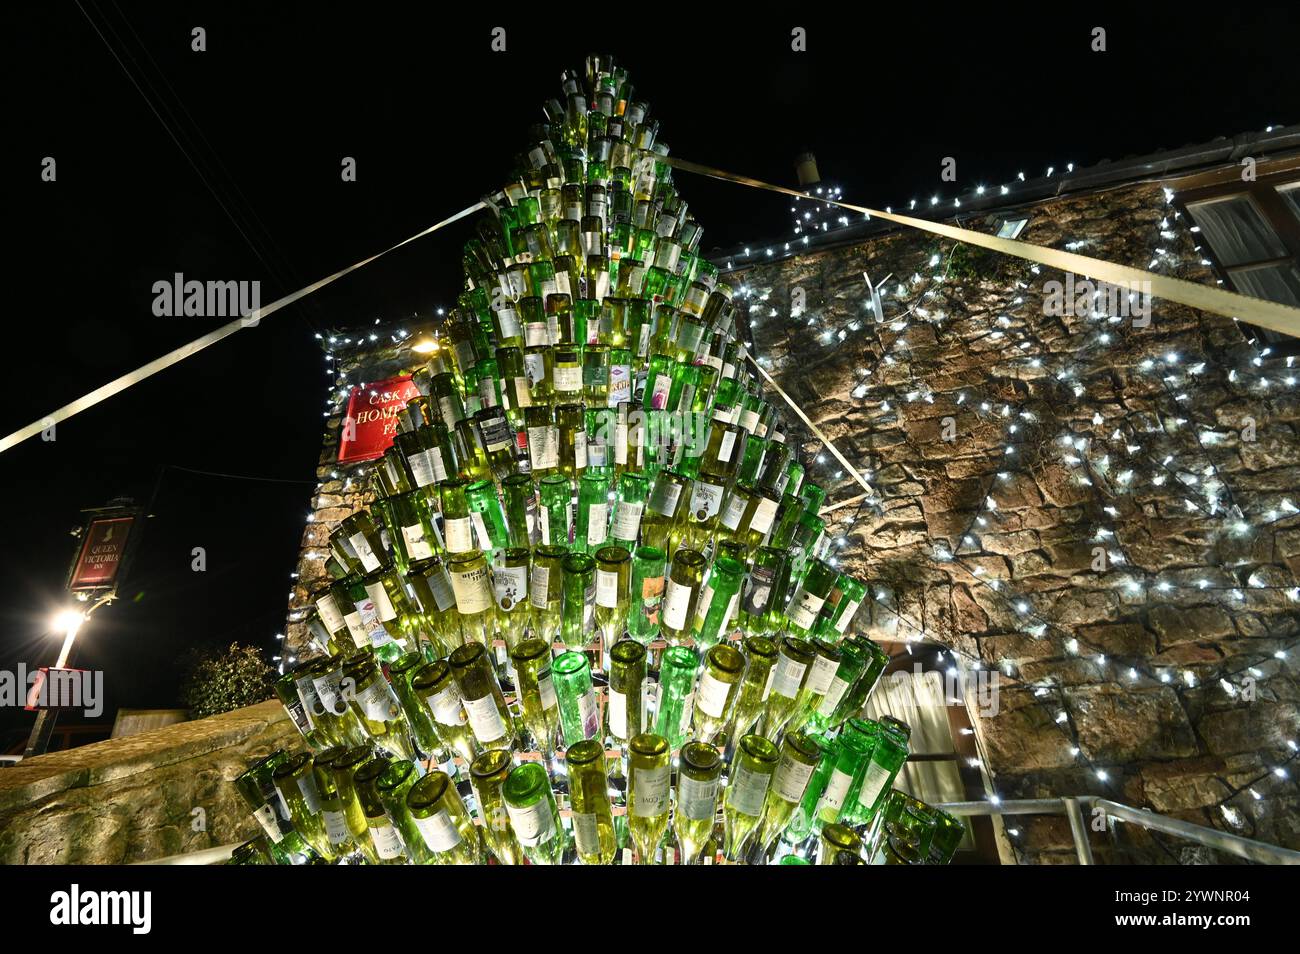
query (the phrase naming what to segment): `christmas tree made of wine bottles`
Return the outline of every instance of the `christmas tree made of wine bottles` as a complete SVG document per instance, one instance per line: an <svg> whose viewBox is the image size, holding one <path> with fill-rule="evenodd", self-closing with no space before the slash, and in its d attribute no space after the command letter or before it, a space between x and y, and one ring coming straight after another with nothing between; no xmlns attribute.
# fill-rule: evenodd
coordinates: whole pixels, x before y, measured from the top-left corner
<svg viewBox="0 0 1300 954"><path fill-rule="evenodd" d="M592 56L583 73L562 74L563 99L547 100L542 125L464 251L465 291L412 374L420 393L400 415L400 431L372 472L374 503L346 518L330 537L330 585L308 620L316 654L282 676L276 689L305 741L304 752L277 752L249 768L236 783L266 832L234 853L239 863L767 863L947 863L965 830L955 818L890 788L909 751L906 724L862 717L863 705L888 663L887 653L852 628L866 585L827 563L821 489L807 481L738 339L731 290L697 251L702 231L675 187L658 126L612 58Z"/></svg>

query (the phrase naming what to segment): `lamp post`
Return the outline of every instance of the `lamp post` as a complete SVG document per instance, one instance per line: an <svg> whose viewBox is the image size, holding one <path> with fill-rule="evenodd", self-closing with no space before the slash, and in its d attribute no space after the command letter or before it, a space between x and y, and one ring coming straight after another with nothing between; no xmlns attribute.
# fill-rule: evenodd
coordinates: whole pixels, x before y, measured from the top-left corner
<svg viewBox="0 0 1300 954"><path fill-rule="evenodd" d="M52 632L62 632L64 637L57 661L53 667L46 671L44 681L47 686L52 685L51 673L64 670L70 663L77 635L93 610L113 599L110 595L102 598L85 610L70 608L59 612L53 620ZM47 700L47 704L39 709L23 755L26 759L46 752L58 715L58 706ZM37 694L41 688L38 684L34 689L33 695Z"/></svg>

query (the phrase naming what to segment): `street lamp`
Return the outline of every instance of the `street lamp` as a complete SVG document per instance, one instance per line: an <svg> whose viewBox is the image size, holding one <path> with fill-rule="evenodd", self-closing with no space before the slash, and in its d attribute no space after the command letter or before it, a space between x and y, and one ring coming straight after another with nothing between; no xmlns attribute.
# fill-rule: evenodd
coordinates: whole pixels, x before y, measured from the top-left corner
<svg viewBox="0 0 1300 954"><path fill-rule="evenodd" d="M76 636L86 617L86 612L70 608L61 611L54 616L52 624L54 632L64 634L64 642L55 668L62 669L67 665Z"/></svg>

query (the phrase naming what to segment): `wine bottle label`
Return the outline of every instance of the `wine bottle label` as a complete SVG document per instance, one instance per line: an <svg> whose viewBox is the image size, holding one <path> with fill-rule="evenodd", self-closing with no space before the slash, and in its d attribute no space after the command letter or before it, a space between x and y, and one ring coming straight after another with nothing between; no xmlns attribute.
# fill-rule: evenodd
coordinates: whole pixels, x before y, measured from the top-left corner
<svg viewBox="0 0 1300 954"><path fill-rule="evenodd" d="M684 697L677 730L679 735L686 735L690 729L693 717L695 693L693 690Z"/></svg>
<svg viewBox="0 0 1300 954"><path fill-rule="evenodd" d="M662 606L663 626L677 630L683 630L686 625L688 608L692 592L692 587L688 585L683 585L669 578L666 581L666 589Z"/></svg>
<svg viewBox="0 0 1300 954"><path fill-rule="evenodd" d="M277 843L285 836L281 828L276 810L270 803L266 803L254 812L254 816L268 838L273 843Z"/></svg>
<svg viewBox="0 0 1300 954"><path fill-rule="evenodd" d="M369 832L375 847L378 857L384 860L394 859L403 855L405 847L397 831L390 823L370 824Z"/></svg>
<svg viewBox="0 0 1300 954"><path fill-rule="evenodd" d="M608 445L595 441L589 441L586 448L587 462L587 467L602 467L607 466L608 454Z"/></svg>
<svg viewBox="0 0 1300 954"><path fill-rule="evenodd" d="M673 516L676 511L682 490L682 485L672 481L657 481L655 485L649 500L649 508L654 512L663 516Z"/></svg>
<svg viewBox="0 0 1300 954"><path fill-rule="evenodd" d="M562 337L558 315L548 315L546 320L547 324L547 330L550 344L554 345L560 343Z"/></svg>
<svg viewBox="0 0 1300 954"><path fill-rule="evenodd" d="M633 776L631 784L631 808L633 817L652 817L667 813L670 784L670 766L666 764L649 768L632 767Z"/></svg>
<svg viewBox="0 0 1300 954"><path fill-rule="evenodd" d="M735 684L723 681L715 677L710 670L706 668L701 678L696 697L696 706L707 715L713 718L720 718L724 713L729 694Z"/></svg>
<svg viewBox="0 0 1300 954"><path fill-rule="evenodd" d="M720 443L717 458L719 463L730 462L736 439L736 433L728 430L724 432L723 436Z"/></svg>
<svg viewBox="0 0 1300 954"><path fill-rule="evenodd" d="M330 844L336 846L344 843L350 839L352 833L348 827L345 812L327 809L322 812L325 826Z"/></svg>
<svg viewBox="0 0 1300 954"><path fill-rule="evenodd" d="M444 532L447 548L450 553L460 553L474 549L473 534L473 525L470 517L444 517Z"/></svg>
<svg viewBox="0 0 1300 954"><path fill-rule="evenodd" d="M543 545L551 545L551 530L550 507L542 506L540 514L540 534Z"/></svg>
<svg viewBox="0 0 1300 954"><path fill-rule="evenodd" d="M705 585L701 590L697 603L693 627L696 630L700 630L703 626L706 620L715 592L711 583Z"/></svg>
<svg viewBox="0 0 1300 954"><path fill-rule="evenodd" d="M338 716L347 707L345 703L341 704L340 693L340 687L342 676L341 671L335 671L313 679L313 685L324 710Z"/></svg>
<svg viewBox="0 0 1300 954"><path fill-rule="evenodd" d="M425 487L436 482L432 463L426 451L418 451L407 455L407 461L413 476L418 487Z"/></svg>
<svg viewBox="0 0 1300 954"><path fill-rule="evenodd" d="M651 388L650 408L657 410L666 409L672 385L671 376L661 371L655 378Z"/></svg>
<svg viewBox="0 0 1300 954"><path fill-rule="evenodd" d="M838 813L838 809L842 806L852 781L851 775L835 767L825 790L818 803L817 814L821 814L824 809Z"/></svg>
<svg viewBox="0 0 1300 954"><path fill-rule="evenodd" d="M528 568L524 566L507 566L499 565L493 569L493 588L497 606L502 610L508 612L528 600Z"/></svg>
<svg viewBox="0 0 1300 954"><path fill-rule="evenodd" d="M438 400L440 413L444 423L449 430L454 429L460 418L459 408L457 407L457 403L451 396L440 396Z"/></svg>
<svg viewBox="0 0 1300 954"><path fill-rule="evenodd" d="M592 547L602 546L605 542L608 534L608 526L609 506L607 502L589 504L588 511L587 546Z"/></svg>
<svg viewBox="0 0 1300 954"><path fill-rule="evenodd" d="M860 605L860 601L856 600L850 600L843 608L835 627L837 632L842 635L846 632L854 617Z"/></svg>
<svg viewBox="0 0 1300 954"><path fill-rule="evenodd" d="M614 364L609 367L609 391L606 401L607 406L616 408L619 404L631 401L631 371L629 365Z"/></svg>
<svg viewBox="0 0 1300 954"><path fill-rule="evenodd" d="M313 776L309 770L307 773L297 778L296 783L308 810L314 814L319 814L323 805Z"/></svg>
<svg viewBox="0 0 1300 954"><path fill-rule="evenodd" d="M439 810L434 814L424 818L412 817L427 847L436 852L443 852L455 848L462 840L460 832L446 810Z"/></svg>
<svg viewBox="0 0 1300 954"><path fill-rule="evenodd" d="M858 803L864 809L870 811L875 805L885 787L890 781L892 774L891 770L878 762L872 761L868 766L859 792Z"/></svg>
<svg viewBox="0 0 1300 954"><path fill-rule="evenodd" d="M795 599L791 601L787 614L792 623L805 630L811 629L824 602L824 598L820 597L801 587Z"/></svg>
<svg viewBox="0 0 1300 954"><path fill-rule="evenodd" d="M615 432L614 455L616 464L622 466L628 464L628 458L627 454L628 446L628 425L620 423L615 425Z"/></svg>
<svg viewBox="0 0 1300 954"><path fill-rule="evenodd" d="M285 707L287 712L301 734L305 736L313 730L313 726L311 721L307 716L305 708L300 700L296 699Z"/></svg>
<svg viewBox="0 0 1300 954"><path fill-rule="evenodd" d="M442 450L438 447L433 447L426 452L433 471L434 481L439 483L447 480L448 474L446 466L442 456Z"/></svg>
<svg viewBox="0 0 1300 954"><path fill-rule="evenodd" d="M397 613L382 582L382 581L365 584L366 591L374 605L379 621L386 622L396 619Z"/></svg>
<svg viewBox="0 0 1300 954"><path fill-rule="evenodd" d="M773 776L772 787L778 796L788 802L799 802L802 798L815 767L787 756L783 757Z"/></svg>
<svg viewBox="0 0 1300 954"><path fill-rule="evenodd" d="M439 611L444 612L455 606L455 598L449 573L444 566L439 566L426 577L432 591Z"/></svg>
<svg viewBox="0 0 1300 954"><path fill-rule="evenodd" d="M381 563L363 532L358 531L349 538L351 544L366 572L372 572L381 568Z"/></svg>
<svg viewBox="0 0 1300 954"><path fill-rule="evenodd" d="M750 433L754 433L759 417L757 412L746 408L742 408L739 415L738 423Z"/></svg>
<svg viewBox="0 0 1300 954"><path fill-rule="evenodd" d="M637 358L644 358L647 353L648 345L651 329L650 322L645 322L640 327L640 332L638 337L637 354ZM632 270L633 276L639 276L642 271L638 268ZM635 290L639 291L639 287Z"/></svg>
<svg viewBox="0 0 1300 954"><path fill-rule="evenodd" d="M489 550L493 548L491 538L482 513L478 511L471 511L470 518L474 531L475 541L475 545L478 549Z"/></svg>
<svg viewBox="0 0 1300 954"><path fill-rule="evenodd" d="M741 608L747 614L753 616L761 616L766 613L768 601L774 581L775 573L771 567L755 566L746 580Z"/></svg>
<svg viewBox="0 0 1300 954"><path fill-rule="evenodd" d="M540 610L545 610L547 606L550 571L549 567L535 563L531 569L528 589L530 606ZM542 511L543 516L547 513L544 507Z"/></svg>
<svg viewBox="0 0 1300 954"><path fill-rule="evenodd" d="M555 285L557 290L556 293L570 295L572 298L572 285L569 274L567 270L561 270L556 273Z"/></svg>
<svg viewBox="0 0 1300 954"><path fill-rule="evenodd" d="M513 377L512 383L514 398L514 407L520 409L532 406L529 378L525 376L523 377Z"/></svg>
<svg viewBox="0 0 1300 954"><path fill-rule="evenodd" d="M556 365L553 371L553 388L558 393L570 393L582 391L582 371L580 367L574 366L567 367Z"/></svg>
<svg viewBox="0 0 1300 954"><path fill-rule="evenodd" d="M726 529L734 531L738 528L748 503L743 495L733 494L728 498L726 506L722 508L720 521Z"/></svg>
<svg viewBox="0 0 1300 954"><path fill-rule="evenodd" d="M772 688L773 693L789 698L795 698L799 693L808 664L801 663L781 652L775 667L775 676Z"/></svg>
<svg viewBox="0 0 1300 954"><path fill-rule="evenodd" d="M827 692L833 681L839 664L838 660L819 655L814 662L807 681L807 687L813 695L822 696Z"/></svg>
<svg viewBox="0 0 1300 954"><path fill-rule="evenodd" d="M495 311L501 338L519 337L521 331L518 316L514 309L503 304Z"/></svg>
<svg viewBox="0 0 1300 954"><path fill-rule="evenodd" d="M487 566L450 573L458 613L462 616L473 615L488 610L493 604L493 596L489 579L489 572Z"/></svg>
<svg viewBox="0 0 1300 954"><path fill-rule="evenodd" d="M460 694L455 684L450 682L444 689L427 697L427 702L434 715L435 720L440 724L454 727L464 725L467 721L467 716L465 712Z"/></svg>
<svg viewBox="0 0 1300 954"><path fill-rule="evenodd" d="M587 442L585 429L580 428L574 432L573 441L575 468L580 470L587 468Z"/></svg>
<svg viewBox="0 0 1300 954"><path fill-rule="evenodd" d="M720 779L697 780L683 773L680 777L678 805L678 810L688 819L699 821L713 820L716 814L716 801Z"/></svg>
<svg viewBox="0 0 1300 954"><path fill-rule="evenodd" d="M357 648L363 648L369 645L369 635L363 624L360 612L356 611L345 615L344 619L349 632L352 637Z"/></svg>
<svg viewBox="0 0 1300 954"><path fill-rule="evenodd" d="M526 347L543 346L551 344L548 323L544 322L528 322L525 326L525 341Z"/></svg>
<svg viewBox="0 0 1300 954"><path fill-rule="evenodd" d="M355 699L365 718L371 721L384 722L395 720L397 713L397 708L388 685L381 677L376 677L367 687L356 693Z"/></svg>
<svg viewBox="0 0 1300 954"><path fill-rule="evenodd" d="M613 536L615 540L633 541L637 539L643 508L643 503L632 501L619 501L615 508L613 523Z"/></svg>
<svg viewBox="0 0 1300 954"><path fill-rule="evenodd" d="M338 632L345 627L344 618L332 593L326 593L316 601L315 605L319 616L324 624L331 634Z"/></svg>
<svg viewBox="0 0 1300 954"><path fill-rule="evenodd" d="M579 722L581 726L584 738L592 738L598 733L600 726L598 701L593 690L589 690L577 699L578 705Z"/></svg>
<svg viewBox="0 0 1300 954"><path fill-rule="evenodd" d="M538 689L542 710L549 710L557 706L557 698L551 671L549 667L540 671L537 676Z"/></svg>
<svg viewBox="0 0 1300 954"><path fill-rule="evenodd" d="M849 687L848 682L835 675L832 679L830 686L817 707L817 714L824 718L830 718Z"/></svg>
<svg viewBox="0 0 1300 954"><path fill-rule="evenodd" d="M515 442L515 434L504 415L498 415L483 421L480 426L485 446L490 454L512 449ZM491 386L492 381L488 379Z"/></svg>
<svg viewBox="0 0 1300 954"><path fill-rule="evenodd" d="M695 386L688 382L683 384L678 401L678 407L683 412L687 412L690 410L695 392Z"/></svg>
<svg viewBox="0 0 1300 954"><path fill-rule="evenodd" d="M541 469L554 468L558 466L559 439L558 428L552 424L527 428L528 440L534 470Z"/></svg>
<svg viewBox="0 0 1300 954"><path fill-rule="evenodd" d="M401 527L402 534L410 560L414 562L430 558L434 555L434 551L427 540L423 526L419 524Z"/></svg>
<svg viewBox="0 0 1300 954"><path fill-rule="evenodd" d="M641 588L642 615L650 626L658 626L665 580L664 576L643 578Z"/></svg>
<svg viewBox="0 0 1300 954"><path fill-rule="evenodd" d="M772 665L768 670L764 688L761 697L761 701L765 702L769 698L775 679L777 669L776 665Z"/></svg>
<svg viewBox="0 0 1300 954"><path fill-rule="evenodd" d="M627 695L610 687L607 699L607 710L610 732L616 739L627 739Z"/></svg>
<svg viewBox="0 0 1300 954"><path fill-rule="evenodd" d="M728 628L736 617L737 607L738 607L740 594L736 591L732 596L728 604L728 607L722 625L725 632Z"/></svg>
<svg viewBox="0 0 1300 954"><path fill-rule="evenodd" d="M589 632L594 624L594 616L597 585L594 573L584 590L583 611L583 630Z"/></svg>
<svg viewBox="0 0 1300 954"><path fill-rule="evenodd" d="M508 815L520 844L525 847L535 847L549 842L556 834L555 822L548 800L544 797L530 806L518 807L505 803Z"/></svg>
<svg viewBox="0 0 1300 954"><path fill-rule="evenodd" d="M506 727L493 695L489 694L474 700L467 699L463 700L471 730L480 743L487 744L500 739L506 735Z"/></svg>
<svg viewBox="0 0 1300 954"><path fill-rule="evenodd" d="M580 854L600 854L598 821L595 813L582 813L574 811L571 816L577 849Z"/></svg>
<svg viewBox="0 0 1300 954"><path fill-rule="evenodd" d="M323 705L310 676L304 676L295 681L295 687L306 716L308 725L315 729L315 717L323 713Z"/></svg>
<svg viewBox="0 0 1300 954"><path fill-rule="evenodd" d="M524 368L530 389L538 387L545 379L545 362L544 355L540 353L534 353L524 355Z"/></svg>
<svg viewBox="0 0 1300 954"><path fill-rule="evenodd" d="M771 774L751 771L737 760L734 775L730 780L728 804L737 811L750 816L757 816L761 813L765 796L771 780Z"/></svg>
<svg viewBox="0 0 1300 954"><path fill-rule="evenodd" d="M693 483L690 501L690 515L692 519L701 522L707 521L719 513L724 487L720 485L712 484L698 479Z"/></svg>
<svg viewBox="0 0 1300 954"><path fill-rule="evenodd" d="M611 609L616 609L618 605L618 589L619 575L617 571L608 571L601 569L596 570L596 602L598 606Z"/></svg>
<svg viewBox="0 0 1300 954"><path fill-rule="evenodd" d="M759 534L766 534L771 528L778 505L778 501L765 497L760 498L749 526L750 530Z"/></svg>

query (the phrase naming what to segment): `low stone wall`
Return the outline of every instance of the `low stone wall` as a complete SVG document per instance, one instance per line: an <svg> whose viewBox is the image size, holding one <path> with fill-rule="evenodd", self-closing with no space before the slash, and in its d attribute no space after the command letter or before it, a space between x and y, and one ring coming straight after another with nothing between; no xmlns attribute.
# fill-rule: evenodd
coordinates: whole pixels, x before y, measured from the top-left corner
<svg viewBox="0 0 1300 954"><path fill-rule="evenodd" d="M280 747L292 747L299 736L278 702L270 701L216 716L29 759L0 771L0 864L108 864L144 861L245 840L257 834L256 825L231 782L251 762Z"/></svg>

